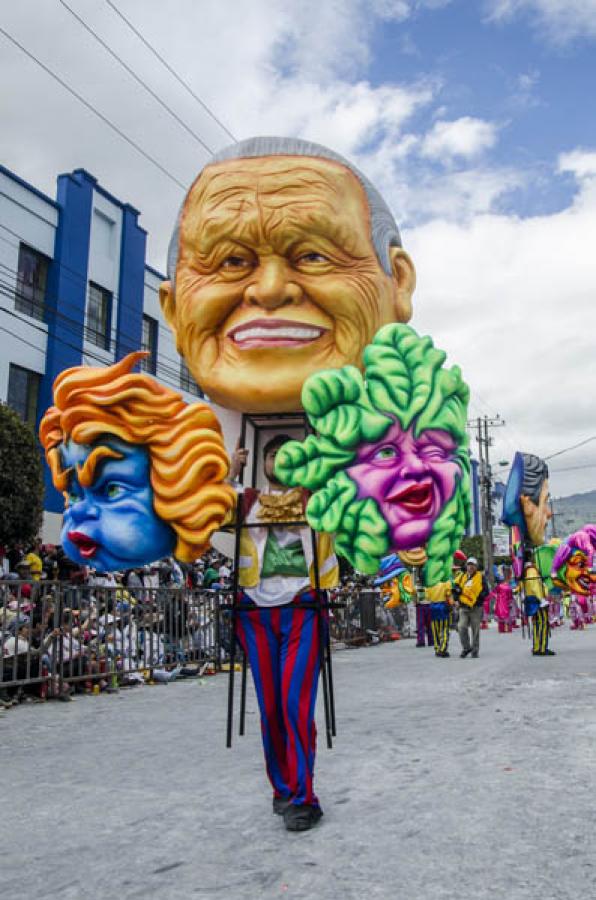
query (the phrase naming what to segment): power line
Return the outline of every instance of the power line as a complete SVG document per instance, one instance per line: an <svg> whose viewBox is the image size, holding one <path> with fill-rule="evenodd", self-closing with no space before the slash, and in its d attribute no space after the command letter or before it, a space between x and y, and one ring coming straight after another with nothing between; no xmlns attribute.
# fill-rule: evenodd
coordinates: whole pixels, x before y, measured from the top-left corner
<svg viewBox="0 0 596 900"><path fill-rule="evenodd" d="M86 327L83 323L62 311L61 307L68 307L79 310L78 305L59 299L55 295L46 293L43 302L43 309L51 312L58 318L74 324L71 329L76 334ZM130 334L123 329L118 329L117 325L112 325L110 332L110 340L120 338L123 344L133 350L139 349L136 337ZM18 298L28 302L32 302L30 298L18 290L19 287L1 279L3 274L0 270L0 290L5 296ZM161 352L159 355L161 360L172 363L175 367L179 366L180 358L172 358ZM19 272L0 262L0 268L19 279ZM160 329L168 334L168 329L156 319L152 319ZM137 311L137 307L119 300L120 305ZM117 298L118 294L110 292L113 298ZM85 283L87 294L87 279L82 279ZM52 299L54 303L49 302Z"/></svg>
<svg viewBox="0 0 596 900"><path fill-rule="evenodd" d="M585 464L581 465L550 470L552 474L553 473L558 473L578 470L592 468L596 468L596 463L591 463L589 464Z"/></svg>
<svg viewBox="0 0 596 900"><path fill-rule="evenodd" d="M146 47L162 64L178 82L201 107L223 130L235 143L237 139L225 125L212 111L207 105L190 87L144 36L116 6L111 0L105 0L110 7L126 24Z"/></svg>
<svg viewBox="0 0 596 900"><path fill-rule="evenodd" d="M103 366L107 366L106 359L85 348L72 344L68 341L53 335L53 340L69 348L74 350L82 356L90 358L98 362ZM19 321L24 322L32 328L47 337L47 332L43 327L35 325L12 311L0 306L0 312L4 313L14 318ZM0 326L0 330L4 331L39 352L43 352L42 348L34 344L11 331L4 326ZM174 384L163 377L159 377L161 381L179 392L182 389L179 383Z"/></svg>
<svg viewBox="0 0 596 900"><path fill-rule="evenodd" d="M149 87L145 81L107 44L64 0L57 0L81 25L135 80L139 84L199 143L201 147L211 155L215 152L209 147L195 131L187 125L185 121L173 111L167 103L161 99L159 95Z"/></svg>
<svg viewBox="0 0 596 900"><path fill-rule="evenodd" d="M596 440L596 435L595 435L571 446L565 448L555 453L548 456L544 457L545 460L549 460L569 451L576 449L592 441Z"/></svg>
<svg viewBox="0 0 596 900"><path fill-rule="evenodd" d="M188 186L183 183L173 175L160 163L149 154L139 145L114 124L104 115L47 66L21 44L9 33L0 27L0 33L18 48L88 109L146 159L150 162L185 192Z"/></svg>
<svg viewBox="0 0 596 900"><path fill-rule="evenodd" d="M80 272L64 264L62 261L58 264L57 260L50 257L45 257L55 265L59 265L61 270L70 281L82 283L86 287L89 279ZM30 243L26 238L11 229L0 221L0 227L11 234L28 247L38 252ZM110 291L112 297L118 300L119 305L130 309L136 312L137 306L131 303L126 302L118 291ZM7 270L18 276L18 272L7 265L0 263ZM62 299L61 304L78 309L76 305ZM167 327L157 320L160 330L168 332ZM17 248L20 246L15 244L0 236L0 239Z"/></svg>

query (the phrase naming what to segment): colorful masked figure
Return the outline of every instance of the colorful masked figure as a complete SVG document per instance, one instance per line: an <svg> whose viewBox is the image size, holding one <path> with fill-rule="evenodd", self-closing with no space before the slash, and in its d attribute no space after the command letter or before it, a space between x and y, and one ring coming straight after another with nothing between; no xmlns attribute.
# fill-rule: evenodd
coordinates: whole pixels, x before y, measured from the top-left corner
<svg viewBox="0 0 596 900"><path fill-rule="evenodd" d="M503 501L502 521L512 529L512 547L516 551L513 559L515 576L521 579L525 595L524 608L526 616L533 617L533 656L551 656L555 653L548 648L549 634L547 587L534 559L532 548L544 544L546 525L552 514L549 508L548 467L545 461L536 455L517 452L514 457Z"/></svg>
<svg viewBox="0 0 596 900"><path fill-rule="evenodd" d="M558 548L552 562L551 574L554 584L560 587L568 589L574 594L587 597L593 594L596 586L596 575L592 570L596 552L596 525L588 524L581 530L569 536Z"/></svg>
<svg viewBox="0 0 596 900"><path fill-rule="evenodd" d="M390 210L369 180L343 157L317 144L292 138L265 137L248 139L218 152L196 178L182 205L168 253L168 281L161 286L160 297L164 314L193 376L212 400L223 407L248 412L278 412L299 410L301 389L308 376L322 369L350 364L361 366L363 349L383 324L409 321L415 278L412 262L402 248L399 232Z"/></svg>
<svg viewBox="0 0 596 900"><path fill-rule="evenodd" d="M229 514L235 503L235 491L223 481L228 472L228 463L217 419L206 403L186 404L179 394L160 385L147 375L132 373L133 366L147 354L135 352L107 368L77 367L64 371L54 382L54 406L47 411L40 424L40 437L56 488L64 493L66 504L61 541L67 555L75 562L108 571L137 567L171 554L183 561L192 562L208 547L210 537Z"/></svg>
<svg viewBox="0 0 596 900"><path fill-rule="evenodd" d="M405 567L396 554L391 554L382 560L379 573L373 584L380 588L385 607L389 609L412 602L415 590L411 572Z"/></svg>
<svg viewBox="0 0 596 900"><path fill-rule="evenodd" d="M446 354L434 347L429 337L420 338L412 328L403 324L384 326L364 352L365 377L353 366L318 373L305 382L301 401L316 432L302 443L290 442L281 449L276 460L276 471L283 482L314 491L307 507L307 518L313 529L336 534L336 548L357 570L372 574L378 570L381 558L391 550L399 552L406 564L418 564L441 635L435 646L438 655L447 655L451 562L469 519L469 470L468 441L465 428L469 392L458 367L443 369Z"/></svg>

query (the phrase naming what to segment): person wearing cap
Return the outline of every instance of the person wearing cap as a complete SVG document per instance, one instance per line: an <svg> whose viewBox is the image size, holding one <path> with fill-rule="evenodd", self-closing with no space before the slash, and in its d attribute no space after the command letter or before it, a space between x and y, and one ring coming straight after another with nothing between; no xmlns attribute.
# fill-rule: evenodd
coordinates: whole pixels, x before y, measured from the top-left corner
<svg viewBox="0 0 596 900"><path fill-rule="evenodd" d="M471 654L472 658L477 658L479 654L480 628L482 620L484 599L488 592L488 587L484 575L479 571L478 560L474 557L469 557L466 562L465 571L456 576L453 589L454 595L459 603L459 615L458 632L462 648L460 656L464 658Z"/></svg>

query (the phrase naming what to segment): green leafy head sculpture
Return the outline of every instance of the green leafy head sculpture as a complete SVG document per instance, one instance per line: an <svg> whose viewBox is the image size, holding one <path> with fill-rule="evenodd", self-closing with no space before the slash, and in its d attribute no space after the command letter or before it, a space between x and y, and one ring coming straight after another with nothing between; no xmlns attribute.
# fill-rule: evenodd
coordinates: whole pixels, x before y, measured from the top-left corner
<svg viewBox="0 0 596 900"><path fill-rule="evenodd" d="M364 374L352 366L318 372L305 382L302 393L302 405L315 432L302 442L290 441L277 452L276 473L281 482L313 491L307 506L307 519L313 529L336 534L336 549L360 571L371 574L378 570L381 558L389 553L425 548L426 556L422 574L425 585L430 587L450 579L452 558L469 520L469 458L466 425L469 391L458 367L444 368L446 353L435 348L430 337L421 337L408 325L392 324L382 328L364 352Z"/></svg>

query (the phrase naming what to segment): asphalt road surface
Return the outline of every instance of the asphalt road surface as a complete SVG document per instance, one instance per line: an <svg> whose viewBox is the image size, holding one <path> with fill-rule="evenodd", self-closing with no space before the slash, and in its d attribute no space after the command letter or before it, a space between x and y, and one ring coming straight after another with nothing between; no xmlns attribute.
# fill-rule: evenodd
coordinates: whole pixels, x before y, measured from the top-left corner
<svg viewBox="0 0 596 900"><path fill-rule="evenodd" d="M250 688L246 735L226 751L224 739L227 680L225 676L121 691L118 695L80 697L70 704L20 705L0 718L1 815L0 820L0 895L17 899L105 900L137 898L256 898L457 900L557 900L596 897L596 627L581 633L559 628L552 641L557 657L533 658L520 636L483 632L480 658L460 660L458 637L452 637L452 658L443 660L407 641L334 654L338 734L333 751L320 746L317 762L317 789L326 815L311 833L287 834L279 817L272 816L270 794L264 773L254 695Z"/></svg>

